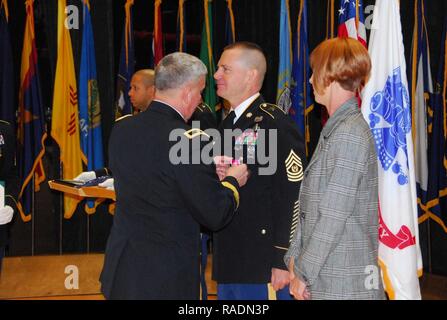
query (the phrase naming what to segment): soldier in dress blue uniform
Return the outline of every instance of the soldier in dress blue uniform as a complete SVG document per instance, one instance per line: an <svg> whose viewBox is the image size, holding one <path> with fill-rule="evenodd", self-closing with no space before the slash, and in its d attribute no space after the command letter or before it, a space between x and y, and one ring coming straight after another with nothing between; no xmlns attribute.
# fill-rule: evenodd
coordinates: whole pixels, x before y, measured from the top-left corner
<svg viewBox="0 0 447 320"><path fill-rule="evenodd" d="M306 161L304 143L292 119L276 106L265 102L259 92L261 88L266 70L266 60L262 51L255 43L239 42L226 47L218 63L218 68L215 74L218 95L230 102L231 112L224 120L220 129L241 129L244 133L232 140L232 150L225 150L226 155L234 158L237 151L241 151L243 156L234 160L247 163L251 173L250 180L241 192L241 202L234 219L226 227L214 234L213 277L218 283L218 299L263 299L274 298L291 299L287 286L289 282L289 274L282 258L287 250L292 236L299 206L298 197ZM277 139L271 145L267 144L267 150L271 150L270 156L275 156L276 168L272 174L262 175L260 170L264 167L258 159L257 150L262 143L259 141L261 129L266 133L264 142L268 142L273 128L277 134ZM220 173L225 172L225 167L217 167Z"/></svg>
<svg viewBox="0 0 447 320"><path fill-rule="evenodd" d="M134 73L131 79L130 89L128 94L133 107L133 114L137 114L144 111L148 108L154 97L155 92L154 79L154 70L150 69L141 69ZM103 176L112 176L111 168L106 167L95 170L83 172L73 179L85 182ZM109 178L98 185L108 188L113 189L113 178ZM130 115L125 115L115 120L117 122L130 116Z"/></svg>
<svg viewBox="0 0 447 320"><path fill-rule="evenodd" d="M107 243L104 265L101 276L102 291L107 299L199 299L199 273L200 225L215 230L224 227L232 218L238 206L240 187L246 183L248 174L246 165L233 166L228 171L226 177L220 182L213 165L181 163L175 164L173 157L180 154L171 154L171 148L177 145L178 141L171 141L170 135L176 130L188 148L187 159L200 153L204 143L208 143L208 135L200 129L192 129L187 123L201 99L201 92L205 86L206 67L198 58L184 53L176 53L165 56L159 63L155 71L155 97L148 110L132 117L128 117L115 124L109 141L109 152L110 166L114 174L117 203L113 226Z"/></svg>

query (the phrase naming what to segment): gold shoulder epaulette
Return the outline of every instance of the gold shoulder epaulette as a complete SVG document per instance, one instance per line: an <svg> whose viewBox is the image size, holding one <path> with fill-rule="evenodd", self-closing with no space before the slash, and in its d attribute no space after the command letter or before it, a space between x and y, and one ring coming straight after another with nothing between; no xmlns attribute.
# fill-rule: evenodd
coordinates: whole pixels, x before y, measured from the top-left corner
<svg viewBox="0 0 447 320"><path fill-rule="evenodd" d="M118 122L128 117L132 116L132 114L127 114L125 115L124 115L114 120L116 121L114 122Z"/></svg>
<svg viewBox="0 0 447 320"><path fill-rule="evenodd" d="M204 135L209 138L210 136L206 133L200 129L198 128L193 128L189 130L184 132L184 134L188 139L192 139L198 136L203 135Z"/></svg>
<svg viewBox="0 0 447 320"><path fill-rule="evenodd" d="M284 114L285 114L283 110L276 105L274 104L267 103L263 103L260 105L260 109L266 113L273 119L275 119L275 118L274 114L280 111Z"/></svg>
<svg viewBox="0 0 447 320"><path fill-rule="evenodd" d="M0 120L1 123L4 123L10 125L10 123L8 121L4 120Z"/></svg>

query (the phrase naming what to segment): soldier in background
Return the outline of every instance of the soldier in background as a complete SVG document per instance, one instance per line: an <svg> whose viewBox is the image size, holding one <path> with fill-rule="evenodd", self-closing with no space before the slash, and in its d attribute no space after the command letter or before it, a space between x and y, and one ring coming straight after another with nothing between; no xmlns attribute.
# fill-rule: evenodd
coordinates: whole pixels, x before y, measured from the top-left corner
<svg viewBox="0 0 447 320"><path fill-rule="evenodd" d="M5 188L5 182L8 182L14 164L16 139L12 127L9 122L0 120L0 179L3 188ZM2 203L0 207L0 272L4 255L8 239L8 232L7 225L12 219L14 211L12 207ZM4 189L5 193L0 195L1 198L5 201L6 189Z"/></svg>
<svg viewBox="0 0 447 320"><path fill-rule="evenodd" d="M153 99L155 93L154 78L154 70L150 69L141 69L134 73L131 79L130 89L128 94L133 107L133 114L137 114L146 110ZM97 170L83 172L73 179L85 182L95 179L102 176L112 176L112 171L107 167L96 169ZM113 178L109 178L98 185L109 189L113 189ZM115 120L118 121L132 115L128 114Z"/></svg>
<svg viewBox="0 0 447 320"><path fill-rule="evenodd" d="M154 70L150 69L143 69L134 73L132 77L131 82L130 89L128 93L130 100L134 109L134 114L147 110L147 109L152 101L155 93L154 78Z"/></svg>

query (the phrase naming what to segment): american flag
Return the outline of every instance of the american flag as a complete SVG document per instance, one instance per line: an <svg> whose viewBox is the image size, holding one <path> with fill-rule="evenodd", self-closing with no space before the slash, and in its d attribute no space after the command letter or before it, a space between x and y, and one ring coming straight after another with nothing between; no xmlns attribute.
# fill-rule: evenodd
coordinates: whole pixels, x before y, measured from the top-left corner
<svg viewBox="0 0 447 320"><path fill-rule="evenodd" d="M340 0L341 3L339 11L339 18L338 37L348 37L352 38L357 39L366 47L366 31L364 23L365 19L364 18L362 0Z"/></svg>

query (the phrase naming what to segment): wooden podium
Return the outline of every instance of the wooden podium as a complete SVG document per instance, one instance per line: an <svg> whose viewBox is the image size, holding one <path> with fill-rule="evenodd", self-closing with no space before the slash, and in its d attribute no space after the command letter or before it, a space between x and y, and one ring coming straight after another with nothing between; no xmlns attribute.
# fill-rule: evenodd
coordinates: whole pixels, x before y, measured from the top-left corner
<svg viewBox="0 0 447 320"><path fill-rule="evenodd" d="M96 186L90 186L86 187L81 185L77 185L72 182L61 180L52 180L47 183L51 189L78 196L82 197L101 198L105 198L109 199L116 200L115 191L100 187Z"/></svg>

